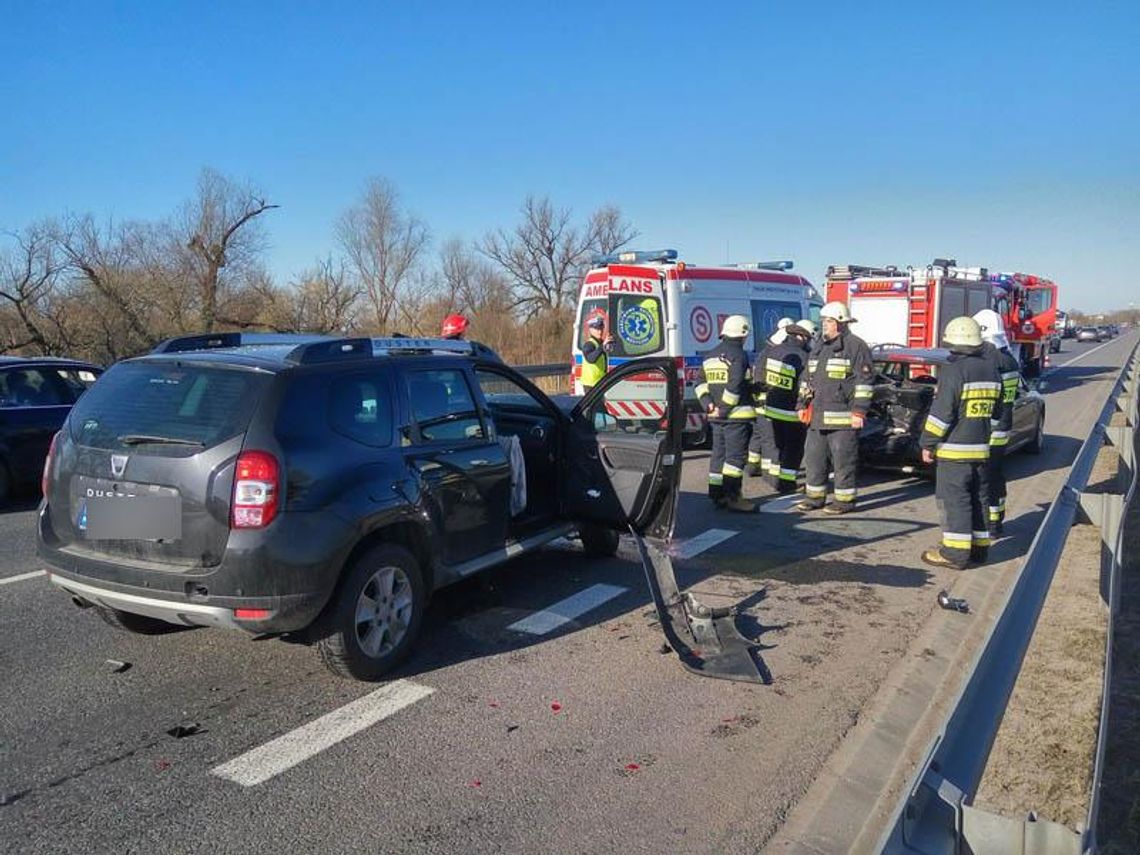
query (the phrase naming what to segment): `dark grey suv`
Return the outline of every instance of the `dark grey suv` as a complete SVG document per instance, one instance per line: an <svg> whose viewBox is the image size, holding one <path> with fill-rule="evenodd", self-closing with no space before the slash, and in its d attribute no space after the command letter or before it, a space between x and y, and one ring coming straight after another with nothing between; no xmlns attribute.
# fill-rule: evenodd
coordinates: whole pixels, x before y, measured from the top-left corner
<svg viewBox="0 0 1140 855"><path fill-rule="evenodd" d="M670 537L679 481L682 414L675 364L669 359L640 359L619 366L573 407L559 406L520 374L468 343L413 339L343 339L227 333L170 340L150 354L113 365L77 404L54 440L44 471L45 497L38 516L38 551L55 585L115 626L149 634L177 625L202 625L290 635L316 644L334 672L375 680L405 657L415 642L430 592L578 530L588 554L614 554L619 530L632 531L647 562L646 543ZM655 425L621 419L615 402L633 400L660 415Z"/></svg>

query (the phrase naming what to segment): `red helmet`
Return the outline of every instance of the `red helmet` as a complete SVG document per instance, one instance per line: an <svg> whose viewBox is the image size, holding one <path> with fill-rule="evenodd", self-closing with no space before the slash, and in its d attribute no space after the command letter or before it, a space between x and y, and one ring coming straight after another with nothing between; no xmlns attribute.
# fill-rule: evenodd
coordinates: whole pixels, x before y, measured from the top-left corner
<svg viewBox="0 0 1140 855"><path fill-rule="evenodd" d="M444 319L442 324L441 335L445 338L453 338L461 336L465 333L469 325L468 319L462 315L458 314L451 314Z"/></svg>

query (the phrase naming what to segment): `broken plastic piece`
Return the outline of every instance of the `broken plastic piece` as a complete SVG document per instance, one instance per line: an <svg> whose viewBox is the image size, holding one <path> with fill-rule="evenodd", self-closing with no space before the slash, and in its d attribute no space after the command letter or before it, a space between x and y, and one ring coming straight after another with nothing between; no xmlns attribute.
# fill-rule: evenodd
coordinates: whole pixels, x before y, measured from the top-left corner
<svg viewBox="0 0 1140 855"><path fill-rule="evenodd" d="M132 663L120 660L112 659L104 660L114 673L122 673L128 670L132 667Z"/></svg>
<svg viewBox="0 0 1140 855"><path fill-rule="evenodd" d="M964 613L969 613L969 604L965 599L952 597L944 589L938 593L937 598L938 604L944 609L958 611Z"/></svg>
<svg viewBox="0 0 1140 855"><path fill-rule="evenodd" d="M165 731L167 734L177 739L185 738L194 735L205 732L202 727L196 723L185 725L178 725Z"/></svg>
<svg viewBox="0 0 1140 855"><path fill-rule="evenodd" d="M640 768L639 764L635 763L629 763L624 766L626 771L634 772L639 770Z"/></svg>
<svg viewBox="0 0 1140 855"><path fill-rule="evenodd" d="M562 709L562 704L556 700L551 703L551 709L553 713L558 714Z"/></svg>

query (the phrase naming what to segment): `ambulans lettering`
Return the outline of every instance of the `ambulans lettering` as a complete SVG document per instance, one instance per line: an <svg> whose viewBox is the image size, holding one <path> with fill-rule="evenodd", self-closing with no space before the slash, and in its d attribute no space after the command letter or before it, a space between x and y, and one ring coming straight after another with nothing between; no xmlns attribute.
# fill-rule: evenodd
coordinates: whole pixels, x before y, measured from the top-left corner
<svg viewBox="0 0 1140 855"><path fill-rule="evenodd" d="M584 298L590 298L604 296L611 293L623 293L654 294L656 284L654 280L626 278L612 278L610 281L586 286L584 290Z"/></svg>

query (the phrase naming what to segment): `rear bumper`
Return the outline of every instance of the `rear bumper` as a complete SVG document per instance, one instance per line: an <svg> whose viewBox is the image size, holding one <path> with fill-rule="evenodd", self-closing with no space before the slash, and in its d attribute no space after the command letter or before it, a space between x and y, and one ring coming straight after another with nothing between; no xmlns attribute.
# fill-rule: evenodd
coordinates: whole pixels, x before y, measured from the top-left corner
<svg viewBox="0 0 1140 855"><path fill-rule="evenodd" d="M95 555L65 546L55 537L45 505L40 507L36 553L54 585L80 600L181 625L238 628L253 632L297 632L311 625L319 616L334 588L346 546L338 542L342 532L318 531L300 519L278 527L271 538L248 536L236 545L233 540L218 566L182 568L109 555ZM258 619L237 618L237 609L265 610L265 617Z"/></svg>

